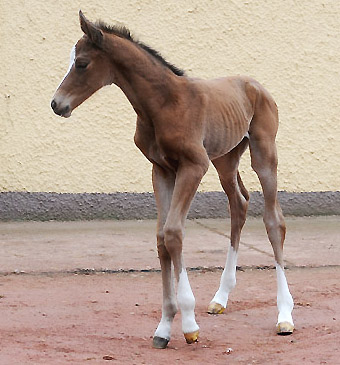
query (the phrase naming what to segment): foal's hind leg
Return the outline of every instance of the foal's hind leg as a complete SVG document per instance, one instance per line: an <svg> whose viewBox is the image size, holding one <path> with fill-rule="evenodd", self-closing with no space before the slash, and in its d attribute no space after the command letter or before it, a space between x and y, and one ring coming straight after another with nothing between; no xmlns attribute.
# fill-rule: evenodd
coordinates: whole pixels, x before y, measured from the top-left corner
<svg viewBox="0 0 340 365"><path fill-rule="evenodd" d="M250 142L251 160L252 166L259 178L263 191L265 203L264 217L264 221L269 239L273 249L276 262L277 282L277 304L279 312L277 326L277 334L290 334L295 330L291 313L294 305L292 297L290 293L284 271L283 258L283 247L286 229L284 220L280 205L277 199L277 156L275 142L275 137L276 131L271 131L270 128L262 128L261 125L258 131L255 126L250 134Z"/></svg>
<svg viewBox="0 0 340 365"><path fill-rule="evenodd" d="M220 314L226 309L229 294L236 284L236 271L237 255L242 227L245 223L249 197L248 193L244 186L237 170L240 158L248 144L248 139L245 138L241 143L225 156L213 161L213 163L218 172L222 186L228 197L231 217L231 241L227 256L226 265L220 280L220 285L208 308L208 313L215 314Z"/></svg>

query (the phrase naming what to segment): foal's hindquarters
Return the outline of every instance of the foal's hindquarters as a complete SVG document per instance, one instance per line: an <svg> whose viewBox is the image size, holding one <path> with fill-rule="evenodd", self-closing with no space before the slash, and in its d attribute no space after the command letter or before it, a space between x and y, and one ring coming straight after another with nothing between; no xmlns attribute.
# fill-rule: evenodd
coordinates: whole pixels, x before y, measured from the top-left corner
<svg viewBox="0 0 340 365"><path fill-rule="evenodd" d="M208 308L208 312L212 314L221 314L227 306L229 294L236 284L236 273L237 255L241 231L246 219L249 196L237 171L240 157L249 143L251 155L251 164L259 179L262 187L265 202L264 215L264 221L268 236L274 252L277 277L277 304L278 310L277 333L281 335L291 334L295 330L291 313L293 308L293 300L288 287L284 271L283 260L283 246L286 229L284 220L277 196L277 155L275 141L278 125L278 116L276 104L267 92L263 88L256 101L254 115L250 124L249 137L245 139L229 153L213 162L218 172L222 186L228 197L229 201L231 220L231 240L225 267L220 280L220 285Z"/></svg>

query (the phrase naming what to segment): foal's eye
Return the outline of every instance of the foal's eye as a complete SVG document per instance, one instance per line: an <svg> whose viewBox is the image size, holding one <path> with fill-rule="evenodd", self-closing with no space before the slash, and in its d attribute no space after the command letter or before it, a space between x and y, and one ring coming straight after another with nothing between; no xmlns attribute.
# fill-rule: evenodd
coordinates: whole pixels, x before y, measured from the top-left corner
<svg viewBox="0 0 340 365"><path fill-rule="evenodd" d="M90 62L82 61L76 61L75 65L76 69L82 69L82 70L86 69L89 63Z"/></svg>

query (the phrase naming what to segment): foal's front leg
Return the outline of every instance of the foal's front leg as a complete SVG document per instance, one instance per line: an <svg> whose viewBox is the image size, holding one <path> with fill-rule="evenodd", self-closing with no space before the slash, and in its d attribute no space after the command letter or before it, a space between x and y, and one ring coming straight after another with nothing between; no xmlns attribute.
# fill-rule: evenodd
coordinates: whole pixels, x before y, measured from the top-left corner
<svg viewBox="0 0 340 365"><path fill-rule="evenodd" d="M170 206L175 180L175 175L171 172L163 169L157 165L153 165L153 184L158 212L157 229L157 244L158 254L160 262L162 275L163 298L162 315L160 322L154 334L153 341L153 347L162 349L166 347L170 339L171 333L171 326L175 315L177 311L177 306L175 294L174 279L170 255L165 246L164 241L164 231L163 229Z"/></svg>
<svg viewBox="0 0 340 365"><path fill-rule="evenodd" d="M199 328L195 319L195 300L188 278L182 255L182 246L184 227L184 222L186 217L192 200L199 184L208 167L209 161L205 156L200 163L194 164L190 162L182 163L179 167L176 176L175 186L169 212L164 228L164 234L165 246L171 257L174 268L175 277L178 283L177 290L177 300L182 316L182 330L187 343L191 343L196 342L198 338Z"/></svg>

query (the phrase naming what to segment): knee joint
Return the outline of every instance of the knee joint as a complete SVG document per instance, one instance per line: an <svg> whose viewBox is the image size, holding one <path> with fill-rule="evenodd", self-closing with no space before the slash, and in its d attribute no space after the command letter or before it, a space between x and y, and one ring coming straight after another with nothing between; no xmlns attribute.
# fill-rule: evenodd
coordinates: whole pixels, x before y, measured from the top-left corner
<svg viewBox="0 0 340 365"><path fill-rule="evenodd" d="M158 256L160 259L163 258L167 258L169 254L164 244L164 243L162 244L157 244Z"/></svg>
<svg viewBox="0 0 340 365"><path fill-rule="evenodd" d="M181 247L183 234L182 233L182 229L178 227L174 227L168 226L169 227L164 227L164 243L166 248L170 253L176 248Z"/></svg>
<svg viewBox="0 0 340 365"><path fill-rule="evenodd" d="M158 231L156 235L157 241L157 245L161 245L163 244L164 246L164 234L163 230L159 230L161 231Z"/></svg>

